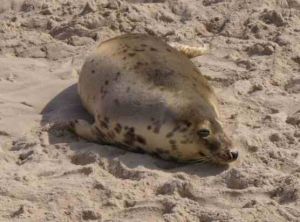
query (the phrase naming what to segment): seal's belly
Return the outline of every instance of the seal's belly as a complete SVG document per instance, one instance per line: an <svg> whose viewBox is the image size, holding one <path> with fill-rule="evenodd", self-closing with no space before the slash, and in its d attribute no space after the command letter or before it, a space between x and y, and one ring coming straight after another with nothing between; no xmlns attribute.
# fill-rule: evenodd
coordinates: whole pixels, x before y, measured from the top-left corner
<svg viewBox="0 0 300 222"><path fill-rule="evenodd" d="M101 134L106 135L106 139L108 143L120 146L128 150L137 152L144 151L151 154L156 154L165 159L182 160L180 161L198 159L199 154L197 145L193 143L194 139L192 134L188 136L184 133L184 129L177 126L169 119L158 119L158 115L148 115L151 113L145 113L139 110L137 113L129 115L122 115L122 112L118 112L117 109L110 109L106 106L106 109L97 109L96 116L96 123L98 128L101 132ZM125 109L126 107L119 106L119 109ZM107 105L105 102L103 105Z"/></svg>

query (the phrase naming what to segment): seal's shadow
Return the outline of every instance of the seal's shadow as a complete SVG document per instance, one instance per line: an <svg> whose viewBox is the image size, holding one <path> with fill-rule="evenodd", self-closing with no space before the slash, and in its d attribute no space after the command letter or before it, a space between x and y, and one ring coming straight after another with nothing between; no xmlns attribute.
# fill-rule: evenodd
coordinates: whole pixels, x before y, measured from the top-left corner
<svg viewBox="0 0 300 222"><path fill-rule="evenodd" d="M138 168L140 166L150 169L162 170L170 172L184 172L190 174L195 174L201 177L213 176L219 174L228 168L228 166L218 166L211 164L181 164L163 160L146 154L133 153L111 146L92 143L86 141L78 138L77 136L68 132L58 133L49 130L49 144L67 143L70 147L71 150L78 154L79 156L86 152L93 153L101 158L105 158L109 161L118 159L117 160L126 167L132 169ZM77 84L74 84L64 90L54 97L44 108L41 113L42 115L42 120L41 124L44 125L48 123L52 123L58 121L64 121L78 118L93 122L93 118L86 111L82 106L77 90Z"/></svg>
<svg viewBox="0 0 300 222"><path fill-rule="evenodd" d="M41 113L42 115L42 122L43 124L57 121L64 121L73 119L78 118L84 119L88 121L93 121L92 117L88 114L82 106L80 100L79 96L77 92L77 84L73 84L61 92L57 95L50 101L48 103L44 108Z"/></svg>

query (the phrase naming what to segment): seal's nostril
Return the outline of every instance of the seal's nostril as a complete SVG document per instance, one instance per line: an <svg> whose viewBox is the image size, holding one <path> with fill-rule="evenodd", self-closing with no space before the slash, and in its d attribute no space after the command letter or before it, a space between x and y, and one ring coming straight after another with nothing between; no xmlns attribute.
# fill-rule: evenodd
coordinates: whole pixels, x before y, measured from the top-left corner
<svg viewBox="0 0 300 222"><path fill-rule="evenodd" d="M233 160L236 160L238 157L238 152L237 151L235 152L230 152Z"/></svg>

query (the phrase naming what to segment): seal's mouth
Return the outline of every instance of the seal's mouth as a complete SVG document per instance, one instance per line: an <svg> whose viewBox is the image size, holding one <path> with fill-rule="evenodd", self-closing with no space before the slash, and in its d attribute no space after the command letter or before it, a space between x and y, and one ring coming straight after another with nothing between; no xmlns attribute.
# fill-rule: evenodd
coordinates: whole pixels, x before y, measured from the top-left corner
<svg viewBox="0 0 300 222"><path fill-rule="evenodd" d="M226 164L227 164L236 160L237 160L239 155L237 151L228 151L230 152L226 152L218 154L217 153L215 160L217 163Z"/></svg>

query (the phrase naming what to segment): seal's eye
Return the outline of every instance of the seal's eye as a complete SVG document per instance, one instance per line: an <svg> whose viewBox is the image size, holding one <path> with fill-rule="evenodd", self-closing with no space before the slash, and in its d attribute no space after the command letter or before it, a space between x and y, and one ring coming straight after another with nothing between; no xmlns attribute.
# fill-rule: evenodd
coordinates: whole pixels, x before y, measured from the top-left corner
<svg viewBox="0 0 300 222"><path fill-rule="evenodd" d="M210 130L208 129L202 128L204 129L199 129L197 132L197 133L201 138L205 138L209 136L210 134Z"/></svg>

